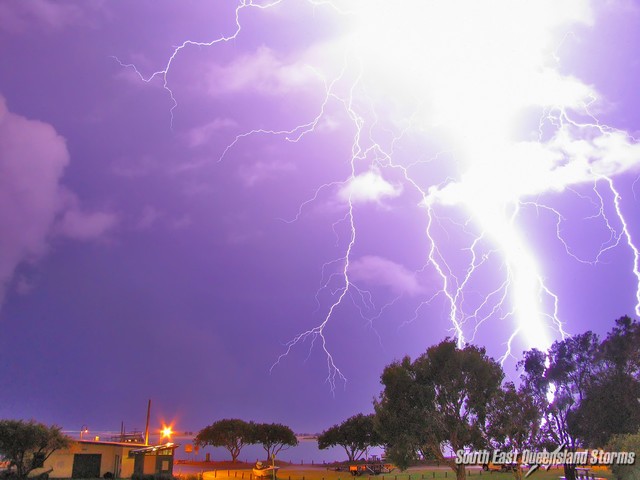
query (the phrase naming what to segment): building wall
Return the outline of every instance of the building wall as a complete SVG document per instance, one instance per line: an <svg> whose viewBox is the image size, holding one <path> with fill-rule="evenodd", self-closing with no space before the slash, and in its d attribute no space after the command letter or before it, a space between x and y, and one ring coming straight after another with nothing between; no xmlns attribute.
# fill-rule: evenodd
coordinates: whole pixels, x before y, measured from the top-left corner
<svg viewBox="0 0 640 480"><path fill-rule="evenodd" d="M134 471L134 458L129 458L128 453L131 449L125 447L121 456L121 465L120 478L130 478Z"/></svg>
<svg viewBox="0 0 640 480"><path fill-rule="evenodd" d="M119 478L130 478L133 472L134 459L129 457L129 451L140 448L140 445L128 445L75 441L74 440L68 449L60 450L53 453L44 463L44 468L33 471L33 475L53 469L48 475L53 478L71 478L73 470L74 456L77 454L101 454L100 471L101 478L107 472L115 474L117 469L116 460L116 456L119 456L120 470Z"/></svg>
<svg viewBox="0 0 640 480"><path fill-rule="evenodd" d="M157 456L145 455L144 458L144 464L143 473L146 474L151 474L155 473L156 466L156 462Z"/></svg>

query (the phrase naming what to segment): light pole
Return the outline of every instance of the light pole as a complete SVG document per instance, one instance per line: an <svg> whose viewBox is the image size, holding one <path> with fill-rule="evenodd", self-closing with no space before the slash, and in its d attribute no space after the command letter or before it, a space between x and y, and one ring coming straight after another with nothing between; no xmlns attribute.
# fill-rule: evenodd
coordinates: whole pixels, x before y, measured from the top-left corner
<svg viewBox="0 0 640 480"><path fill-rule="evenodd" d="M272 453L272 480L274 480L276 479L275 460L275 453Z"/></svg>
<svg viewBox="0 0 640 480"><path fill-rule="evenodd" d="M84 439L83 438L83 434L89 433L89 431L87 425L83 425L81 428L80 435L80 440Z"/></svg>

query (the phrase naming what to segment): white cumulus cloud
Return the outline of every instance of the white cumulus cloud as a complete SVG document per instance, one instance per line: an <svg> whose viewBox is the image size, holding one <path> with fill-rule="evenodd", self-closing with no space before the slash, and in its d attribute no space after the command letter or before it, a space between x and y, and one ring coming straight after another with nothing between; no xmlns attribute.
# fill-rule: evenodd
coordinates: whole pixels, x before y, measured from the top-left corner
<svg viewBox="0 0 640 480"><path fill-rule="evenodd" d="M401 185L394 185L390 183L382 177L379 171L373 169L352 178L342 187L338 193L339 198L344 201L349 201L356 203L379 202L386 198L393 198L398 196L402 193L402 189Z"/></svg>

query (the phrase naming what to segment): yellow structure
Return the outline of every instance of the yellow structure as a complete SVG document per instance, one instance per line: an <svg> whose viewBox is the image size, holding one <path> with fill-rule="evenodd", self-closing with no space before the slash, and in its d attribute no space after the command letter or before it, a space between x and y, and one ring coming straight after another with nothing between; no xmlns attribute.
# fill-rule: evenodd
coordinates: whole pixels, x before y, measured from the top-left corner
<svg viewBox="0 0 640 480"><path fill-rule="evenodd" d="M49 477L60 478L130 478L134 473L141 474L166 474L171 475L173 470L173 454L177 445L170 443L153 446L148 446L131 443L109 442L104 441L74 440L68 448L55 451L45 462L43 468L34 471L32 475L48 472Z"/></svg>

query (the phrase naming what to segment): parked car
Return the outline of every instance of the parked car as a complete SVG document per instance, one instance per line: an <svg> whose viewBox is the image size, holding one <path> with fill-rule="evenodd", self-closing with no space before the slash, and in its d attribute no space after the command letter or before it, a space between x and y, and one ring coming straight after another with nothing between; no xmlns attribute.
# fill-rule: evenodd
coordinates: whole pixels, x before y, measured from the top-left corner
<svg viewBox="0 0 640 480"><path fill-rule="evenodd" d="M515 463L495 464L491 462L482 465L482 469L485 471L498 471L503 472L514 471L517 469L518 465Z"/></svg>

